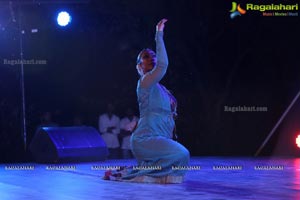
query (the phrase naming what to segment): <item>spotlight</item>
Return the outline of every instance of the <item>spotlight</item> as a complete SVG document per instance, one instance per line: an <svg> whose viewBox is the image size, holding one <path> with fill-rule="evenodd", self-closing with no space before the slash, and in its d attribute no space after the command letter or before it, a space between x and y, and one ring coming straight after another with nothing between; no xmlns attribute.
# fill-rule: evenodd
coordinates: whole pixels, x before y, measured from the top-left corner
<svg viewBox="0 0 300 200"><path fill-rule="evenodd" d="M299 134L296 139L296 143L299 148L300 148L300 134Z"/></svg>
<svg viewBox="0 0 300 200"><path fill-rule="evenodd" d="M61 12L60 11L57 17L57 21L58 25L63 26L63 27L68 25L71 21L72 19L68 12L64 11Z"/></svg>

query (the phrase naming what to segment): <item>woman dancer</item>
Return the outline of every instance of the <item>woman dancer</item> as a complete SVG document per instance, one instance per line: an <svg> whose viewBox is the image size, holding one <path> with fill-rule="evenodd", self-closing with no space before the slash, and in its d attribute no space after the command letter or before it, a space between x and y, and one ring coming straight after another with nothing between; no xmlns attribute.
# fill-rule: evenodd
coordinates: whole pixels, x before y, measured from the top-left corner
<svg viewBox="0 0 300 200"><path fill-rule="evenodd" d="M168 59L163 39L163 31L167 20L163 19L156 25L156 53L150 49L144 49L138 55L136 68L140 76L137 86L137 92L140 114L140 118L137 127L131 137L131 147L138 164L137 167L125 168L116 172L106 171L104 179L112 180L152 183L182 183L185 172L184 169L189 163L189 151L182 145L172 139L175 125L174 118L176 115L176 110L177 102L173 95L163 86L159 82L165 75L168 65Z"/></svg>

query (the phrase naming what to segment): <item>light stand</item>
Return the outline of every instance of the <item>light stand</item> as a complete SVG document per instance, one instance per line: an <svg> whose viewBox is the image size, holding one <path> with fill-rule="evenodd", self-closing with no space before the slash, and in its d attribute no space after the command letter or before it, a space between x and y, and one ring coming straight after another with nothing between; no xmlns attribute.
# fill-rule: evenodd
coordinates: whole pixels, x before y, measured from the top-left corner
<svg viewBox="0 0 300 200"><path fill-rule="evenodd" d="M19 3L18 10L19 16L18 20L19 24L19 35L20 43L19 41L20 55L21 63L20 67L21 73L20 79L21 91L21 99L22 117L22 130L23 142L25 151L26 153L27 147L27 137L26 118L26 113L25 94L25 87L24 76L24 72L23 51L23 43L22 22L21 11L21 7Z"/></svg>
<svg viewBox="0 0 300 200"><path fill-rule="evenodd" d="M264 147L272 136L277 129L278 127L284 119L290 110L298 99L300 95L300 90L297 95L294 98L288 107L280 118L271 131L268 135L267 137L257 151L256 150L255 156L258 156Z"/></svg>

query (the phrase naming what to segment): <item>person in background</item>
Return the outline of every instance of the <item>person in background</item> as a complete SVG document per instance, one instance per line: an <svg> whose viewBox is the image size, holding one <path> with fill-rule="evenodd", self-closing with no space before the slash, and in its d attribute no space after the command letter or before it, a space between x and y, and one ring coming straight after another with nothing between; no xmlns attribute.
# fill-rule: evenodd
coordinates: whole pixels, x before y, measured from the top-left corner
<svg viewBox="0 0 300 200"><path fill-rule="evenodd" d="M107 106L107 112L99 116L99 122L98 120L99 130L101 135L103 139L106 144L109 151L109 157L110 159L114 159L119 158L119 151L120 143L119 145L118 135L120 132L120 118L115 114L114 113L114 105L110 102Z"/></svg>
<svg viewBox="0 0 300 200"><path fill-rule="evenodd" d="M119 137L120 137L122 143L121 147L122 151L122 158L127 159L134 157L132 155L130 144L130 138L132 133L136 126L138 121L138 117L135 116L133 110L130 108L128 108L126 112L126 116L120 120L120 133Z"/></svg>

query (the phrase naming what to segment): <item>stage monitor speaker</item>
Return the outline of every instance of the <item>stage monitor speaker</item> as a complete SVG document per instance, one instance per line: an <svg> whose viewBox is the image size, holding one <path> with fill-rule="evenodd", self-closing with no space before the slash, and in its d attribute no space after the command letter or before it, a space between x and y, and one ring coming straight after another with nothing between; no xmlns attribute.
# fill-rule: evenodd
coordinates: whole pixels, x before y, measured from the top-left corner
<svg viewBox="0 0 300 200"><path fill-rule="evenodd" d="M78 127L41 127L36 133L29 147L32 154L34 158L37 162L46 163L71 162L94 161L105 160L108 155L108 150L105 143L96 129L92 127L82 126Z"/></svg>

